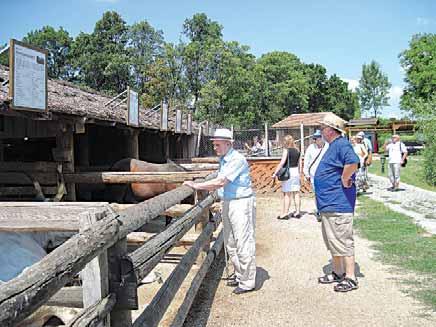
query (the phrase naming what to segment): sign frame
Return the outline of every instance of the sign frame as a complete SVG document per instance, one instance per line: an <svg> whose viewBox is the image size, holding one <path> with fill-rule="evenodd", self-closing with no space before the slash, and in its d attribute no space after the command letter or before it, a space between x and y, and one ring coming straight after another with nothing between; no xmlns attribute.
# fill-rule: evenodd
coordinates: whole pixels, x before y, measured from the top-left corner
<svg viewBox="0 0 436 327"><path fill-rule="evenodd" d="M160 116L160 130L163 131L168 131L169 129L168 123L169 107L169 103L165 101L162 101L161 105Z"/></svg>
<svg viewBox="0 0 436 327"><path fill-rule="evenodd" d="M9 96L11 99L10 108L14 110L20 110L37 112L44 113L48 112L48 67L47 63L48 55L48 51L44 49L41 49L17 40L11 38L10 42L9 55ZM14 84L15 70L15 58L16 60L15 51L15 47L16 45L38 52L44 57L45 63L44 62L45 68L45 79L44 83L45 93L45 109L38 108L34 108L25 106L18 106L14 104L15 82Z"/></svg>
<svg viewBox="0 0 436 327"><path fill-rule="evenodd" d="M188 112L187 117L187 128L186 133L187 135L191 135L192 133L192 112Z"/></svg>
<svg viewBox="0 0 436 327"><path fill-rule="evenodd" d="M181 109L176 109L175 124L175 133L180 134L182 133L182 125L183 113Z"/></svg>
<svg viewBox="0 0 436 327"><path fill-rule="evenodd" d="M133 91L130 87L127 87L127 124L130 126L139 127L139 96L138 92ZM135 109L132 105L131 101L131 97L132 93L134 96L136 93L136 113L131 110ZM136 122L133 120L136 116Z"/></svg>

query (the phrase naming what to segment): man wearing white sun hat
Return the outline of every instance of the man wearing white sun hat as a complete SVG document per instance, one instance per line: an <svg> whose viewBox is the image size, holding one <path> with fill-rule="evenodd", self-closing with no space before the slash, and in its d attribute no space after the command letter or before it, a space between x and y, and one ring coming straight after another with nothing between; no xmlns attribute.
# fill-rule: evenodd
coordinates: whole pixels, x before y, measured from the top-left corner
<svg viewBox="0 0 436 327"><path fill-rule="evenodd" d="M244 156L242 155L233 148L233 133L228 129L217 129L212 138L214 149L219 157L219 167L218 176L211 180L199 183L191 181L185 181L184 184L194 189L212 191L217 190L220 197L223 201L223 212L224 242L231 261L235 269L235 279L228 282L228 286L237 286L232 293L237 294L242 294L251 291L255 289L256 266L255 259L255 226L256 200L252 189L248 163Z"/></svg>

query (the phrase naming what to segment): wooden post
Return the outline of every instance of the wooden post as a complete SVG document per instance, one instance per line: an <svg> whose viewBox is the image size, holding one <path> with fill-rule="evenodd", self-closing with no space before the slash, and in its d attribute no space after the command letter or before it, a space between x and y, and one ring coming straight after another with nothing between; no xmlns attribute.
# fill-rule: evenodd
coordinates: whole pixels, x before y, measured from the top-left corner
<svg viewBox="0 0 436 327"><path fill-rule="evenodd" d="M195 232L199 234L201 234L209 222L209 208L206 208L202 213L198 221L195 226ZM194 200L195 204L196 204L207 197L208 196L208 192L204 191L195 191L194 198ZM210 246L210 239L203 247L201 252L200 253L199 257L200 261L204 261L203 260L207 255L208 250L209 252Z"/></svg>
<svg viewBox="0 0 436 327"><path fill-rule="evenodd" d="M199 126L197 141L197 145L196 147L195 156L197 156L198 158L199 154L201 142L202 130L202 125Z"/></svg>
<svg viewBox="0 0 436 327"><path fill-rule="evenodd" d="M123 308L124 304L120 295L124 288L126 289L128 285L124 282L122 274L122 259L127 253L127 240L125 237L108 250L109 278L109 289L111 293L117 294L117 303L110 316L110 327L132 327L132 321L131 310ZM133 297L133 300L137 302L137 297ZM135 285L134 291L136 295L136 289L137 285Z"/></svg>
<svg viewBox="0 0 436 327"><path fill-rule="evenodd" d="M269 157L270 156L269 139L268 128L268 124L269 123L265 122L265 131L264 142L266 142L266 144L264 146L265 152L265 156Z"/></svg>
<svg viewBox="0 0 436 327"><path fill-rule="evenodd" d="M128 131L128 135L126 139L127 158L128 157L136 159L139 159L139 140L138 142L139 136L139 131L136 129L132 129Z"/></svg>
<svg viewBox="0 0 436 327"><path fill-rule="evenodd" d="M88 135L89 134L86 133L82 134L76 134L77 140L78 162L78 166L83 167L88 167L90 166L89 155L89 142ZM83 200L90 201L92 198L92 192L88 191L81 190L80 186L78 186L79 190L78 191L80 195L80 196Z"/></svg>
<svg viewBox="0 0 436 327"><path fill-rule="evenodd" d="M300 128L300 142L301 150L300 152L301 156L304 156L304 149L305 151L304 142L304 126L302 122L301 121Z"/></svg>
<svg viewBox="0 0 436 327"><path fill-rule="evenodd" d="M91 307L106 297L109 293L108 266L107 251L106 250L87 264L81 273L83 292L83 302L84 308ZM79 216L80 222L80 232L82 232L94 223L103 218L110 212L106 209L101 210L94 210L80 214ZM106 327L110 326L110 315L108 315L104 324L97 325Z"/></svg>
<svg viewBox="0 0 436 327"><path fill-rule="evenodd" d="M52 149L53 156L55 161L62 163L63 167L63 172L68 173L74 173L75 170L74 165L74 135L73 128L71 124L62 124L59 131L56 136L56 148ZM66 199L70 201L76 201L75 183L67 183L67 194Z"/></svg>

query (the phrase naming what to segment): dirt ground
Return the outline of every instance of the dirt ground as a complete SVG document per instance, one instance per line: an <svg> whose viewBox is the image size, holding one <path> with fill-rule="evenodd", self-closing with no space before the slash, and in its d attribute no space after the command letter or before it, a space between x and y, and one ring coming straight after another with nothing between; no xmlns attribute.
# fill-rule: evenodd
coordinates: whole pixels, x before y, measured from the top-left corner
<svg viewBox="0 0 436 327"><path fill-rule="evenodd" d="M266 197L260 196L257 200L257 282L256 291L237 296L232 294L232 288L228 287L222 279L225 275L223 255L216 261L204 283L185 323L184 327L213 326L316 326L324 327L355 326L436 326L436 314L405 293L406 287L400 280L405 277L392 267L386 266L373 259L374 253L368 241L356 236L356 265L360 286L358 290L343 294L334 292L332 285L321 285L317 283L317 278L324 273L331 270L328 253L323 244L320 227L313 215L306 214L299 220L280 221L275 218L279 212L280 197ZM302 207L311 211L313 207L313 198L304 198Z"/></svg>

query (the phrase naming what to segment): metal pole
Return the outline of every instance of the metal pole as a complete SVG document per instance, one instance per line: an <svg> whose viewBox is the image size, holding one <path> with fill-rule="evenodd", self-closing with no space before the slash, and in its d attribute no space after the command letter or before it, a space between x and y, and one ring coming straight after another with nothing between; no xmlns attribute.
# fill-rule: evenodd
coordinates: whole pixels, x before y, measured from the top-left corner
<svg viewBox="0 0 436 327"><path fill-rule="evenodd" d="M270 156L269 141L268 128L268 124L269 123L265 122L265 133L264 142L266 142L265 146L264 144L265 152L265 156L269 157Z"/></svg>
<svg viewBox="0 0 436 327"><path fill-rule="evenodd" d="M300 140L301 145L300 143L301 150L300 153L301 151L301 156L304 156L304 126L302 122L301 121L300 128L300 138L301 142Z"/></svg>

